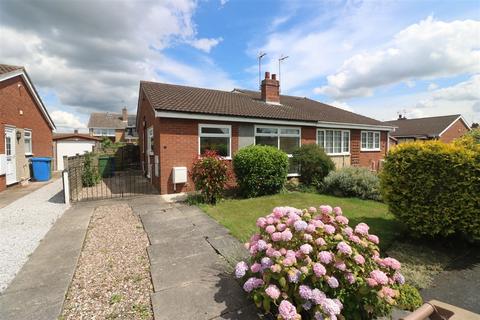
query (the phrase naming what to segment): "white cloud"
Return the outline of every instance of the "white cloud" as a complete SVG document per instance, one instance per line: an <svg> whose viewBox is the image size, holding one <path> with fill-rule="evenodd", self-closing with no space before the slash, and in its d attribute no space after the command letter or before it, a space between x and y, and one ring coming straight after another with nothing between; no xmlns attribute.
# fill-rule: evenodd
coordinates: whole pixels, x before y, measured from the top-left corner
<svg viewBox="0 0 480 320"><path fill-rule="evenodd" d="M370 50L356 55L346 60L337 72L327 77L328 84L315 89L316 93L325 94L337 98L348 98L358 96L371 96L375 88L404 81L410 81L416 79L427 79L480 72L480 53L478 45L478 36L480 28L480 21L469 20L448 22L439 21L430 17L408 27L396 34L393 40L377 50Z"/></svg>
<svg viewBox="0 0 480 320"><path fill-rule="evenodd" d="M480 73L479 75L475 75L466 81L457 84L453 86L436 90L432 94L433 100L447 100L451 101L468 100L480 100Z"/></svg>
<svg viewBox="0 0 480 320"><path fill-rule="evenodd" d="M428 86L428 89L429 91L437 89L439 87L438 84L434 83L430 83Z"/></svg>
<svg viewBox="0 0 480 320"><path fill-rule="evenodd" d="M229 1L230 0L220 0L220 5L222 6L226 5Z"/></svg>
<svg viewBox="0 0 480 320"><path fill-rule="evenodd" d="M319 11L314 18L309 17L287 29L277 30L269 30L267 37L260 37L250 44L247 53L256 61L255 56L261 51L268 53L262 62L262 70L275 73L278 69L278 58L283 54L288 55L289 59L282 64L282 88L289 94L308 87L309 92L313 82L320 78L334 72L342 62L353 54L353 50L364 50L381 41L398 29L396 20L392 19L398 4L390 2L386 3L375 1L355 2L328 2L328 10ZM257 84L257 65L252 65L248 70L252 75L251 85ZM273 19L268 25L280 25L288 16L288 12ZM318 9L318 2L306 2L301 4L314 8ZM297 10L298 3L294 3L291 11ZM383 28L377 28L380 24Z"/></svg>
<svg viewBox="0 0 480 320"><path fill-rule="evenodd" d="M80 117L93 111L117 111L126 104L132 111L137 106L139 80L149 80L199 85L206 87L234 87L233 81L216 65L206 61L201 56L194 61L184 63L167 55L163 50L179 43L194 45L205 51L210 50L218 39L198 39L193 17L197 3L192 0L142 1L133 3L126 0L115 1L115 7L111 2L89 0L68 2L56 0L45 0L40 2L32 1L0 1L0 39L2 46L0 53L2 63L24 65L38 88L54 94L59 100L60 104ZM73 122L65 122L77 125Z"/></svg>
<svg viewBox="0 0 480 320"><path fill-rule="evenodd" d="M353 107L347 103L343 101L339 101L335 100L336 101L329 102L328 104L338 108L346 110L352 112L354 112Z"/></svg>
<svg viewBox="0 0 480 320"><path fill-rule="evenodd" d="M220 37L221 38L208 38L196 39L189 42L195 48L205 52L208 53L210 52L212 48L219 44L224 39Z"/></svg>
<svg viewBox="0 0 480 320"><path fill-rule="evenodd" d="M57 110L54 111L49 113L52 119L57 127L69 128L73 128L77 129L86 128L85 124L81 122L79 118L73 114L68 112Z"/></svg>

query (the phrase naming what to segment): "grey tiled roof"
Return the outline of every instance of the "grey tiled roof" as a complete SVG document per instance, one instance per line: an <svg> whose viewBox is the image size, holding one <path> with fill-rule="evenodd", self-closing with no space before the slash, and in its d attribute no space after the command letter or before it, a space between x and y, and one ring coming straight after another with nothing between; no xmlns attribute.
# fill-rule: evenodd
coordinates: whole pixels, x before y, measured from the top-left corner
<svg viewBox="0 0 480 320"><path fill-rule="evenodd" d="M116 113L112 113L108 112L106 113L91 113L88 124L88 128L101 128L120 129L124 129L128 126L129 127L135 127L136 123L136 115L128 115L128 121L126 122L122 121L122 114Z"/></svg>
<svg viewBox="0 0 480 320"><path fill-rule="evenodd" d="M395 120L391 121L385 121L390 125L398 127L391 135L395 137L438 137L441 132L445 130L448 126L460 116L460 114L456 114L454 115L441 116L424 118L408 119Z"/></svg>
<svg viewBox="0 0 480 320"><path fill-rule="evenodd" d="M260 92L240 89L236 89L232 92L160 83L142 81L140 87L152 105L156 110L231 116L250 117L296 121L310 121L315 122L319 121L343 123L386 126L383 122L354 113L325 104L308 98L284 95L279 96L281 105L268 104L260 99Z"/></svg>

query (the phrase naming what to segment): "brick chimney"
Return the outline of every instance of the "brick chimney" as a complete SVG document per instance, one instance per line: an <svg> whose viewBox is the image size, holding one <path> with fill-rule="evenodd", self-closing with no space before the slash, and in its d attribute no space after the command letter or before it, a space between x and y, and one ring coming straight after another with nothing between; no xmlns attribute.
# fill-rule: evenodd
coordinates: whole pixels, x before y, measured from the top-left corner
<svg viewBox="0 0 480 320"><path fill-rule="evenodd" d="M128 120L128 116L127 109L125 106L122 110L122 120L123 122L127 122Z"/></svg>
<svg viewBox="0 0 480 320"><path fill-rule="evenodd" d="M261 96L262 100L268 103L278 104L280 103L279 90L279 82L276 78L276 74L272 74L272 78L270 78L270 74L269 72L265 72L265 78L266 79L262 80L261 87Z"/></svg>

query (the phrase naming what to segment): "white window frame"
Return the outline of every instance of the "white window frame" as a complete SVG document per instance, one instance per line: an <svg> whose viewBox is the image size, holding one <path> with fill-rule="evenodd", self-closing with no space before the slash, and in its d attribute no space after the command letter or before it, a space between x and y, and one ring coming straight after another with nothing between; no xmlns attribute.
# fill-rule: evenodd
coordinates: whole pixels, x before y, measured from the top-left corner
<svg viewBox="0 0 480 320"><path fill-rule="evenodd" d="M361 133L360 138L360 145L361 151L381 151L381 132L379 131L363 131L362 129ZM368 145L368 135L371 133L373 136L372 145L370 148ZM366 144L365 142L366 147L363 147L363 138L365 132L366 138ZM378 137L378 147L375 147L376 143L376 137Z"/></svg>
<svg viewBox="0 0 480 320"><path fill-rule="evenodd" d="M93 136L108 137L115 137L115 132L116 130L112 128L92 128L93 130Z"/></svg>
<svg viewBox="0 0 480 320"><path fill-rule="evenodd" d="M277 137L277 149L281 150L280 149L280 137L298 137L299 139L299 148L301 145L301 127L295 127L279 126L257 125L255 125L254 132L254 139L258 136L275 137ZM277 133L276 134L266 133L257 133L257 128L277 129ZM297 130L300 132L297 134L283 134L281 133L281 129L292 129ZM292 154L286 154L290 157L292 157ZM253 143L256 144L256 138Z"/></svg>
<svg viewBox="0 0 480 320"><path fill-rule="evenodd" d="M26 141L27 133L29 134L29 140L30 152L27 152L25 147L25 155L28 156L34 155L33 154L33 145L32 134L32 130L30 129L24 129L24 144L25 146L27 145Z"/></svg>
<svg viewBox="0 0 480 320"><path fill-rule="evenodd" d="M328 156L343 156L350 155L350 151L351 147L350 148L351 140L351 135L350 130L332 129L327 128L323 129L317 129L316 136L316 144L323 148ZM334 132L341 132L341 146L340 148L341 152L333 153L328 153L326 150L326 131L332 131L332 135L334 136ZM344 152L344 134L348 134L348 152ZM323 145L321 145L319 140L318 137L319 132L323 132L324 138Z"/></svg>
<svg viewBox="0 0 480 320"><path fill-rule="evenodd" d="M147 128L147 150L149 155L154 155L154 151L152 149L152 138L154 137L154 133L153 126L151 126Z"/></svg>
<svg viewBox="0 0 480 320"><path fill-rule="evenodd" d="M302 143L301 139L302 135L301 127L278 126L264 125L255 125L254 128L254 143L256 146L256 137L259 136L273 137L277 137L277 149L281 150L280 147L280 137L298 137L299 139L299 147L301 147ZM262 128L277 129L277 133L276 134L268 133L257 133L257 128ZM298 130L299 134L283 134L281 133L281 129L291 129ZM288 177L297 177L301 175L298 173L290 173L289 172ZM294 156L291 154L286 154L290 158Z"/></svg>
<svg viewBox="0 0 480 320"><path fill-rule="evenodd" d="M217 124L199 124L198 129L198 155L201 155L201 139L202 137L206 137L229 138L228 149L228 156L223 156L220 158L227 160L231 160L232 158L232 127L231 125ZM202 128L227 128L228 130L228 134L214 133L202 133Z"/></svg>

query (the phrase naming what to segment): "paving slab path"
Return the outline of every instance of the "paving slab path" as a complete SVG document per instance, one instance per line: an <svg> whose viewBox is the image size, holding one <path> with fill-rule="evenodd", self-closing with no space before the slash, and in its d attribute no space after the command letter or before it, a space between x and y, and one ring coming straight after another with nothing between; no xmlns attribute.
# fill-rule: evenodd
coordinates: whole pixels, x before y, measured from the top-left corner
<svg viewBox="0 0 480 320"><path fill-rule="evenodd" d="M167 203L157 196L132 199L129 203L134 211L141 219L151 244L147 250L150 259L152 280L154 288L152 296L152 304L155 320L173 319L180 320L239 319L248 320L259 319L254 306L247 298L239 284L232 276L233 267L239 259L247 258L247 252L241 243L230 235L227 229L220 225L197 207Z"/></svg>
<svg viewBox="0 0 480 320"><path fill-rule="evenodd" d="M52 227L8 287L0 296L0 320L50 320L57 319L61 313L66 293L74 274L79 256L82 248L89 222L95 206L82 204L72 207L63 214Z"/></svg>

